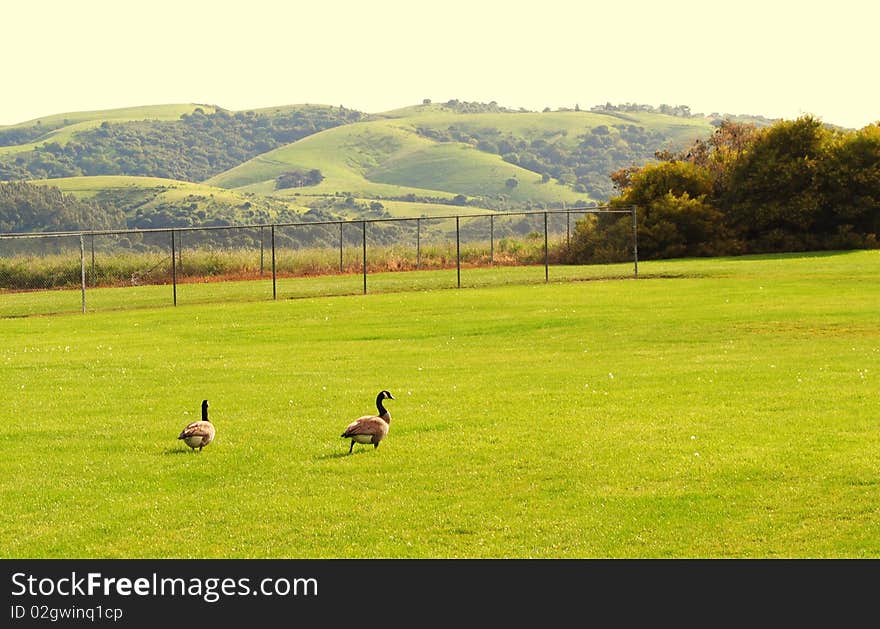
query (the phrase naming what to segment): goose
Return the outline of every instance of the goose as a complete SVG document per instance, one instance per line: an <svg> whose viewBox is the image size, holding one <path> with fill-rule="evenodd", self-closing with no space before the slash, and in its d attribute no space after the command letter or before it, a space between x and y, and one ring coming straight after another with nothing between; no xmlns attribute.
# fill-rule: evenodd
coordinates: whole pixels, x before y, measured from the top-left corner
<svg viewBox="0 0 880 629"><path fill-rule="evenodd" d="M208 418L208 400L203 400L201 407L202 417L200 421L195 421L190 423L183 429L178 437L179 440L183 440L194 451L196 447L201 451L203 447L207 446L213 441L215 434L215 428Z"/></svg>
<svg viewBox="0 0 880 629"><path fill-rule="evenodd" d="M383 399L395 399L389 391L381 390L376 399L377 415L364 415L353 421L347 426L341 437L351 439L349 454L351 454L355 443L367 444L372 443L377 449L382 439L388 434L391 418L390 414L383 405Z"/></svg>

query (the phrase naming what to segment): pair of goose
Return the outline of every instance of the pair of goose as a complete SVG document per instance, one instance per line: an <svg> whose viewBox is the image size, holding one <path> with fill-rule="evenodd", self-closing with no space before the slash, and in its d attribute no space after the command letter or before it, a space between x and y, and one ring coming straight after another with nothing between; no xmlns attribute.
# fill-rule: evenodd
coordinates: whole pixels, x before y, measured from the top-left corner
<svg viewBox="0 0 880 629"><path fill-rule="evenodd" d="M381 390L376 399L377 414L360 416L349 424L340 437L351 439L349 454L351 454L355 443L368 444L373 444L375 450L388 433L391 419L390 414L384 406L383 401L387 399L395 399L389 391ZM196 448L200 451L214 440L216 432L215 427L208 417L208 400L203 400L201 407L201 420L189 423L181 432L177 439L184 441L194 452Z"/></svg>

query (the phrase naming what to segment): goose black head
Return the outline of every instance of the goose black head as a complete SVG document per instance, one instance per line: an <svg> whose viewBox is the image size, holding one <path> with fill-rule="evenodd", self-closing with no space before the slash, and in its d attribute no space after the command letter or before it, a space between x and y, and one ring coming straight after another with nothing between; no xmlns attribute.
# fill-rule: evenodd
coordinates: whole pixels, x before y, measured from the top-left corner
<svg viewBox="0 0 880 629"><path fill-rule="evenodd" d="M206 421L207 421L208 400L203 400L201 405L202 415L202 419Z"/></svg>
<svg viewBox="0 0 880 629"><path fill-rule="evenodd" d="M387 390L383 390L379 392L376 398L376 405L378 412L378 416L382 418L387 422L390 422L390 415L387 410L384 406L383 401L386 399L394 399L393 395Z"/></svg>

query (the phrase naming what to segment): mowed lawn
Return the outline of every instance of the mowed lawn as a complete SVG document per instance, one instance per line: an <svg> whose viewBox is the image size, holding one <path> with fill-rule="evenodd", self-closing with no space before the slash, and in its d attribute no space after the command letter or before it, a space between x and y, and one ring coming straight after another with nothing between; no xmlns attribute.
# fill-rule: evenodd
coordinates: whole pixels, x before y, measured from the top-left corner
<svg viewBox="0 0 880 629"><path fill-rule="evenodd" d="M8 558L501 558L880 557L880 250L832 254L644 262L644 278L209 304L0 319L0 556ZM374 399L381 388L393 392L391 433L378 449L358 445L351 456L341 430L355 417L375 410ZM202 399L208 399L218 438L200 454L175 439L185 423L197 418Z"/></svg>

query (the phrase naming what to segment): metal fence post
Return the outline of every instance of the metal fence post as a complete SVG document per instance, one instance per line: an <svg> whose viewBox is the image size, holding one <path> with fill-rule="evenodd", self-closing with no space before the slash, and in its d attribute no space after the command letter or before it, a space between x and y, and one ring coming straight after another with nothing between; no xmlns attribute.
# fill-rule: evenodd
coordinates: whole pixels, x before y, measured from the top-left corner
<svg viewBox="0 0 880 629"><path fill-rule="evenodd" d="M490 264L494 264L494 221L495 217L493 213L490 217Z"/></svg>
<svg viewBox="0 0 880 629"><path fill-rule="evenodd" d="M82 309L82 313L86 313L86 283L85 260L84 238L82 234L80 235L81 270L81 291Z"/></svg>
<svg viewBox="0 0 880 629"><path fill-rule="evenodd" d="M339 271L341 274L344 270L343 255L343 224L341 221L339 224Z"/></svg>
<svg viewBox="0 0 880 629"><path fill-rule="evenodd" d="M566 210L566 249L570 254L570 240L571 236L570 221L570 214L571 214L570 210Z"/></svg>
<svg viewBox="0 0 880 629"><path fill-rule="evenodd" d="M461 267L460 244L460 217L456 215L456 257L457 279L457 287L460 288L461 286Z"/></svg>
<svg viewBox="0 0 880 629"><path fill-rule="evenodd" d="M173 297L173 305L177 306L177 269L176 256L175 235L175 231L171 229L171 251L172 273Z"/></svg>
<svg viewBox="0 0 880 629"><path fill-rule="evenodd" d="M262 277L264 273L264 226L260 225L260 276Z"/></svg>
<svg viewBox="0 0 880 629"><path fill-rule="evenodd" d="M367 252L366 245L367 247L366 232L366 221L362 221L362 259L363 281L363 294L367 294Z"/></svg>
<svg viewBox="0 0 880 629"><path fill-rule="evenodd" d="M417 270L420 270L421 253L420 246L420 233L421 219L417 217L416 222L416 234L417 256Z"/></svg>
<svg viewBox="0 0 880 629"><path fill-rule="evenodd" d="M275 226L274 223L271 227L271 257L272 279L272 290L273 300L277 299L276 278L276 258L275 235Z"/></svg>
<svg viewBox="0 0 880 629"><path fill-rule="evenodd" d="M545 277L545 283L549 281L549 256L548 233L548 213L545 211L543 216L544 220L544 255Z"/></svg>
<svg viewBox="0 0 880 629"><path fill-rule="evenodd" d="M632 206L633 243L634 265L634 278L638 279L638 242L637 219L637 206Z"/></svg>

